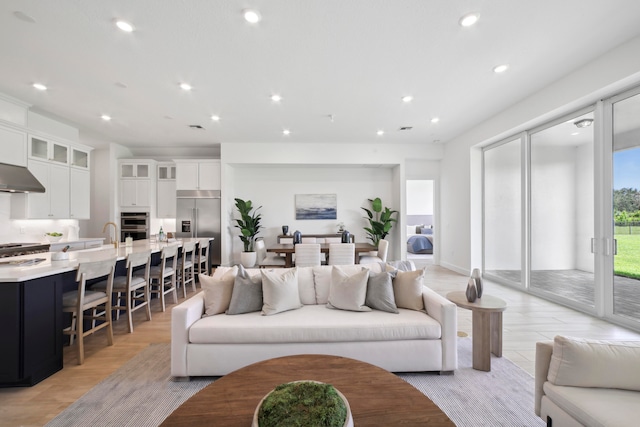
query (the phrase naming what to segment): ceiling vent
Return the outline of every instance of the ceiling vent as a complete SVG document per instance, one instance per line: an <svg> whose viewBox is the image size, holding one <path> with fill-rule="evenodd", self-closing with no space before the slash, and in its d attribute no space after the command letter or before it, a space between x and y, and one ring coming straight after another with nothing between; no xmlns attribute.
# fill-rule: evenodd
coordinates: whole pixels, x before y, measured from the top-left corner
<svg viewBox="0 0 640 427"><path fill-rule="evenodd" d="M205 128L200 125L190 125L188 126L192 129L196 129L205 130L203 129Z"/></svg>
<svg viewBox="0 0 640 427"><path fill-rule="evenodd" d="M399 128L399 131L407 131L412 130L413 127L411 126L404 126Z"/></svg>

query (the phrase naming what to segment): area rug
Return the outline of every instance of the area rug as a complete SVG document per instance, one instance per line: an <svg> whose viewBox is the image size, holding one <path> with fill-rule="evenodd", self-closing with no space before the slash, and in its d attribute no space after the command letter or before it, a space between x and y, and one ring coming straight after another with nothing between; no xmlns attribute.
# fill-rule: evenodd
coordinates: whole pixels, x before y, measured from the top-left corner
<svg viewBox="0 0 640 427"><path fill-rule="evenodd" d="M187 382L174 382L170 375L170 344L152 344L88 392L53 419L47 426L157 426L182 403L213 381L215 377L197 378ZM475 371L471 367L471 338L459 338L458 346L459 368L454 375L443 376L429 373L398 374L398 376L414 386L440 407L457 426L545 426L544 422L534 414L534 379L526 372L505 358L492 358L492 372Z"/></svg>

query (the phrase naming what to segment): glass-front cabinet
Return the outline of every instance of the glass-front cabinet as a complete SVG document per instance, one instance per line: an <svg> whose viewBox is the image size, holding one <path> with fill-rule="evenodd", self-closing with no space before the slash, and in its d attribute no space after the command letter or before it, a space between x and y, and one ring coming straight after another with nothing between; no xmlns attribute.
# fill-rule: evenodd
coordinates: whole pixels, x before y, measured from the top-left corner
<svg viewBox="0 0 640 427"><path fill-rule="evenodd" d="M60 164L69 165L69 146L67 145L40 137L30 135L29 142L29 157L33 159L54 162Z"/></svg>

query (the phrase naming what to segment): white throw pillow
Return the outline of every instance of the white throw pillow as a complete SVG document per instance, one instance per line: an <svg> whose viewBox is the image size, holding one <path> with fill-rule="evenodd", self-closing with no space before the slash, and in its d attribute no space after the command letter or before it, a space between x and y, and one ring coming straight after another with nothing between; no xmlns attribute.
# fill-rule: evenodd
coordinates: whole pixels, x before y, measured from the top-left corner
<svg viewBox="0 0 640 427"><path fill-rule="evenodd" d="M262 315L270 315L302 307L299 294L297 269L293 268L283 274L272 270L262 270L262 280L263 298Z"/></svg>
<svg viewBox="0 0 640 427"><path fill-rule="evenodd" d="M548 380L555 385L581 387L611 388L640 391L640 372L638 368L640 361L640 341L615 341L595 340L561 336L556 336L554 340L554 347L548 374Z"/></svg>
<svg viewBox="0 0 640 427"><path fill-rule="evenodd" d="M224 274L220 273L218 277L200 274L199 278L203 291L205 311L203 317L224 313L228 309L232 295L235 278L237 270L230 269Z"/></svg>
<svg viewBox="0 0 640 427"><path fill-rule="evenodd" d="M333 267L331 275L331 282L327 306L331 308L354 311L371 311L371 309L365 305L367 286L369 271L364 269L352 275L348 275L338 268Z"/></svg>
<svg viewBox="0 0 640 427"><path fill-rule="evenodd" d="M393 280L393 287L396 307L414 310L425 310L422 294L422 290L424 283L424 277L425 273L424 268L420 270L410 271L399 271L395 272L396 277Z"/></svg>
<svg viewBox="0 0 640 427"><path fill-rule="evenodd" d="M235 266L229 267L216 267L212 275L210 276L214 278L214 279L218 279L223 277L227 275L227 273L231 274L235 277L237 273L238 269L238 267L234 265Z"/></svg>

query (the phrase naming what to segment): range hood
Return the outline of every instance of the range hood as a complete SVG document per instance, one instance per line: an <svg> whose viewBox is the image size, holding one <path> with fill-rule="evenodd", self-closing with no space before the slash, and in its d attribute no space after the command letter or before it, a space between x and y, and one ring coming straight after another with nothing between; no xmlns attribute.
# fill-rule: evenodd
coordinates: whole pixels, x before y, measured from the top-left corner
<svg viewBox="0 0 640 427"><path fill-rule="evenodd" d="M16 192L23 193L30 192L45 193L45 188L26 167L0 163L0 191L7 192Z"/></svg>

